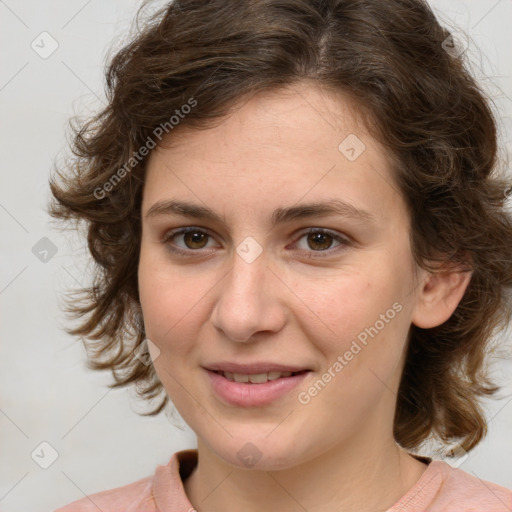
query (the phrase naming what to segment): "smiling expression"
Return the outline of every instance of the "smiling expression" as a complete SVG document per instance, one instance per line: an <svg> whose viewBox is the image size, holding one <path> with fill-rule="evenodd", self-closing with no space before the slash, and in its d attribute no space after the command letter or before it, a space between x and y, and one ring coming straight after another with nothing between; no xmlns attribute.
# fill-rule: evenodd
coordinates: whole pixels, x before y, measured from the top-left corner
<svg viewBox="0 0 512 512"><path fill-rule="evenodd" d="M409 213L394 181L390 161L382 147L364 130L347 98L334 96L311 85L299 84L277 92L257 94L215 128L194 130L179 126L161 146L153 151L148 162L142 204L143 226L139 270L139 290L147 336L161 351L153 363L168 396L203 444L229 463L241 466L240 449L256 445L261 468L285 468L350 443L392 440L392 424L406 341L414 312L417 289L409 237Z"/></svg>

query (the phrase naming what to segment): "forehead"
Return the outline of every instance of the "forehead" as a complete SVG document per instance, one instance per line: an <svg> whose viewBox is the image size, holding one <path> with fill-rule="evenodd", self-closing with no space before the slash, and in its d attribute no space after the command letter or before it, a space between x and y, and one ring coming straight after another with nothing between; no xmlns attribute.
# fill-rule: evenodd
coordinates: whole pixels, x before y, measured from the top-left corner
<svg viewBox="0 0 512 512"><path fill-rule="evenodd" d="M288 145L296 151L316 151L323 149L330 151L337 148L341 137L352 134L364 139L372 146L375 142L368 133L360 117L356 101L340 92L336 93L306 81L274 90L264 91L245 97L237 102L228 116L218 122L214 128L200 130L187 127L185 118L184 126L178 126L163 139L160 149L173 148L175 153L186 152L193 147L198 150L203 150L210 144L211 154L219 154L228 149L244 144L254 150L263 146L267 150L274 148L282 150L284 145Z"/></svg>
<svg viewBox="0 0 512 512"><path fill-rule="evenodd" d="M399 195L393 177L391 160L380 144L369 134L359 116L355 103L345 96L331 93L309 84L300 84L276 91L258 93L237 106L235 110L214 127L200 130L181 127L167 135L162 144L153 151L148 162L143 207L148 208L150 203L174 194L196 199L211 206L218 199L221 203L227 199L233 206L245 202L257 208L269 206L272 196L283 206L282 202L295 203L303 199L313 200L325 199L327 194L350 200L355 203L367 202L374 210L391 208Z"/></svg>

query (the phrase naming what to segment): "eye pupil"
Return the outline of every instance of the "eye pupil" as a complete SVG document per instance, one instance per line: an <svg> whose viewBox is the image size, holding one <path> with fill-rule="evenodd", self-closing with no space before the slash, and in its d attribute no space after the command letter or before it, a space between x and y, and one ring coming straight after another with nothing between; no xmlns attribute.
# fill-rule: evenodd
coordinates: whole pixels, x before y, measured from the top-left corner
<svg viewBox="0 0 512 512"><path fill-rule="evenodd" d="M208 234L195 231L189 232L184 234L184 241L188 248L195 249L202 248L206 245Z"/></svg>
<svg viewBox="0 0 512 512"><path fill-rule="evenodd" d="M332 243L332 238L329 234L317 232L318 233L310 233L308 236L308 244L312 249L321 250L328 250Z"/></svg>

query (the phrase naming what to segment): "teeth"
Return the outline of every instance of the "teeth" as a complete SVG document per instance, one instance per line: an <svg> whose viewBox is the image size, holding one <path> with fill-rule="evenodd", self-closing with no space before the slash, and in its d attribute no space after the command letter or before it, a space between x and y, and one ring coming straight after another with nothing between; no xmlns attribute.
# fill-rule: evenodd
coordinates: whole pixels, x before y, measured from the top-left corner
<svg viewBox="0 0 512 512"><path fill-rule="evenodd" d="M266 373L254 374L241 374L229 372L222 372L218 372L223 375L228 380L237 382L242 383L248 383L248 382L257 384L259 383L263 383L281 378L290 377L293 373L289 371L284 372L274 371Z"/></svg>

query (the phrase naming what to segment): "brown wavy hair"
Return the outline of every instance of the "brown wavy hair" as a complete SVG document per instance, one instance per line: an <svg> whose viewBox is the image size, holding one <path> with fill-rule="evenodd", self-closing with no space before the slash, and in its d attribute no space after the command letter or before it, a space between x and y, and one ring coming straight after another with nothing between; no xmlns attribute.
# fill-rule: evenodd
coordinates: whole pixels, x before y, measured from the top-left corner
<svg viewBox="0 0 512 512"><path fill-rule="evenodd" d="M504 205L511 186L498 170L498 126L490 100L473 78L464 57L445 50L450 32L440 25L427 3L421 0L177 0L146 18L136 35L112 59L106 69L107 106L93 118L73 128L72 158L49 179L53 196L48 209L53 217L86 227L89 250L95 262L94 283L72 294L67 310L81 322L67 332L81 337L87 349L90 369L111 369L115 380L111 387L135 384L139 396L158 402L149 415L158 414L169 401L152 365L134 355L146 342L138 291L137 274L141 235L141 201L148 147L156 143L162 126L170 133L176 126L200 129L211 127L250 95L305 81L348 95L357 105L371 134L385 146L394 162L396 183L405 198L411 218L411 248L416 264L432 272L439 262L471 268L473 277L459 305L449 320L432 330L411 326L404 371L398 393L393 436L402 447L413 450L432 436L445 443L456 441L468 452L487 434L480 399L500 389L490 380L485 364L496 334L511 321L511 304L507 294L512 282L512 221Z"/></svg>

